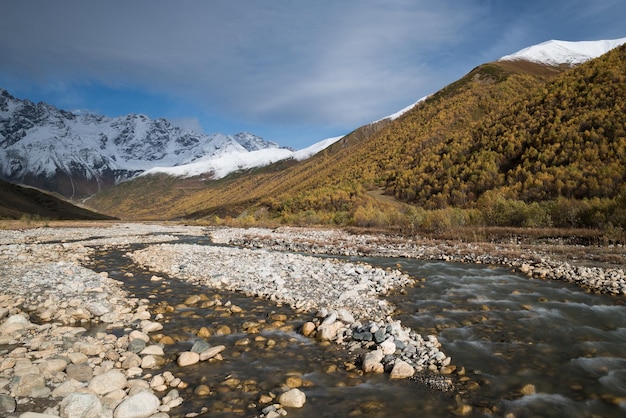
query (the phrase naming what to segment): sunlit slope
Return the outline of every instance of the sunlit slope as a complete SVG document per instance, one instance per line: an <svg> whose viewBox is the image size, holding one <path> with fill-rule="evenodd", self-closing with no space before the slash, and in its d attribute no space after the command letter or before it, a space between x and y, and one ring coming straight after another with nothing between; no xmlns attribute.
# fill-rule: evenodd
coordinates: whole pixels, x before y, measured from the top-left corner
<svg viewBox="0 0 626 418"><path fill-rule="evenodd" d="M429 209L450 207L472 208L486 192L503 194L508 198L530 201L552 199L562 196L570 198L615 197L624 183L624 138L626 47L620 47L601 57L569 70L522 61L494 62L477 67L464 77L433 95L399 118L362 127L311 159L301 162L286 161L261 169L236 174L217 181L194 179L182 180L163 176L145 177L121 184L94 197L88 203L101 211L123 217L165 219L179 217L234 216L262 211L287 223L306 212L315 213L321 222L345 223L354 217L358 208L389 204L388 198Z"/></svg>

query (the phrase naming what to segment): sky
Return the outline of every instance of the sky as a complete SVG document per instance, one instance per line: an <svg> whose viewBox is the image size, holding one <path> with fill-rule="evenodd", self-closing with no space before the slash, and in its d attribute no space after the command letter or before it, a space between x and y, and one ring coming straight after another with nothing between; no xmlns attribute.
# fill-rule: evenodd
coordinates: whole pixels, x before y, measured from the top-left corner
<svg viewBox="0 0 626 418"><path fill-rule="evenodd" d="M299 150L326 138L346 134L360 126L385 117L446 86L479 65L550 39L573 41L626 38L626 2L622 0L436 0L210 0L117 0L95 1L73 0L9 0L0 2L0 86L17 98L46 102L65 110L103 114L113 117L135 112L154 118L165 117L177 125L209 133L233 134L245 131Z"/></svg>

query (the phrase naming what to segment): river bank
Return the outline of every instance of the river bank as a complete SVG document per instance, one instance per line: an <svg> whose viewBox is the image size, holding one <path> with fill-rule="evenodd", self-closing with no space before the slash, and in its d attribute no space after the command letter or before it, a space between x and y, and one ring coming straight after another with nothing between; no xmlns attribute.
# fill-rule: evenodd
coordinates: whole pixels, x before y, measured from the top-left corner
<svg viewBox="0 0 626 418"><path fill-rule="evenodd" d="M29 411L64 417L77 408L93 408L99 416L131 417L129 410L147 405L150 409L145 416L164 417L176 414L176 408L183 400L178 391L185 388L184 379L159 371L165 360L158 314L149 299L138 299L124 290L122 283L83 267L94 254L94 248L123 248L138 243L149 245L146 249L128 253L138 263L194 284L232 290L291 305L299 311L310 313L310 321L299 332L322 343L337 342L362 355L359 370L366 373L387 372L410 376L421 371L436 371L441 377L457 372L434 336L421 336L406 328L392 317L393 309L381 296L408 284L410 278L396 270L380 270L365 264L339 262L277 251L417 258L503 265L535 277L571 281L592 291L623 295L626 291L623 268L578 266L567 261L555 260L543 251L521 251L514 246L496 248L464 243L424 243L381 236L355 235L342 232L291 228L267 229L209 229L179 225L113 224L102 228L44 228L0 231L0 279L3 284L0 299L0 411L7 416L25 416ZM247 250L173 243L182 237L210 235L214 242L251 247ZM269 417L285 412L275 396L270 403L261 413ZM449 380L433 380L425 383L450 391ZM99 332L86 332L85 327L94 323L103 325ZM466 405L455 405L455 413L471 412ZM98 386L103 380L118 382L114 385Z"/></svg>
<svg viewBox="0 0 626 418"><path fill-rule="evenodd" d="M251 228L247 229L235 228L215 228L211 230L211 237L215 242L252 248L262 248L270 250L332 255L382 257L403 257L424 260L437 260L480 264L501 265L523 273L531 278L557 280L575 284L589 291L614 295L626 295L626 271L623 264L608 264L602 261L591 261L602 257L594 257L594 251L600 253L603 249L573 245L521 245L514 243L457 242L436 240L412 239L383 235L355 235L339 230L324 230L283 227L275 229ZM614 249L620 260L626 255L626 249L622 246Z"/></svg>

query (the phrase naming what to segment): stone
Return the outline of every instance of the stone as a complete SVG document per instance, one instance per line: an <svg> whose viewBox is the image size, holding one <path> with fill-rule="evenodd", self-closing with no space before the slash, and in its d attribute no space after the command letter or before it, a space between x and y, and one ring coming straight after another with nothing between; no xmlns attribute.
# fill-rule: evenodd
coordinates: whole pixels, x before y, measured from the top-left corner
<svg viewBox="0 0 626 418"><path fill-rule="evenodd" d="M316 335L316 339L319 341L331 341L336 339L338 331L342 328L344 324L340 321L334 321L329 324L321 324Z"/></svg>
<svg viewBox="0 0 626 418"><path fill-rule="evenodd" d="M140 367L143 369L153 369L157 368L161 365L162 365L164 361L161 356L147 355L142 358Z"/></svg>
<svg viewBox="0 0 626 418"><path fill-rule="evenodd" d="M370 372L381 373L385 370L381 362L384 356L382 350L376 349L365 354L362 367L364 372Z"/></svg>
<svg viewBox="0 0 626 418"><path fill-rule="evenodd" d="M200 354L188 351L184 352L181 352L177 358L177 362L178 366L183 367L184 367L198 363L200 360Z"/></svg>
<svg viewBox="0 0 626 418"><path fill-rule="evenodd" d="M94 377L89 383L88 388L98 395L104 395L110 392L126 387L127 383L126 377L119 369L113 369Z"/></svg>
<svg viewBox="0 0 626 418"><path fill-rule="evenodd" d="M314 323L309 321L304 324L301 331L302 333L305 337L309 337L314 333L316 328Z"/></svg>
<svg viewBox="0 0 626 418"><path fill-rule="evenodd" d="M88 382L92 379L93 375L93 369L89 365L85 363L79 364L71 364L67 365L66 370L66 374L68 379L73 379L82 382Z"/></svg>
<svg viewBox="0 0 626 418"><path fill-rule="evenodd" d="M286 392L281 394L278 399L278 402L284 407L297 408L301 408L305 404L306 400L306 396L304 392L297 388L293 388Z"/></svg>
<svg viewBox="0 0 626 418"><path fill-rule="evenodd" d="M88 356L83 353L75 352L71 352L73 353L68 353L68 355L67 356L72 364L77 364L86 363L88 360Z"/></svg>
<svg viewBox="0 0 626 418"><path fill-rule="evenodd" d="M150 339L150 337L145 333L138 330L134 330L129 333L128 338L129 336L129 341L132 341L136 339L142 340L146 343L148 343Z"/></svg>
<svg viewBox="0 0 626 418"><path fill-rule="evenodd" d="M53 414L44 413L30 412L25 412L21 414L20 413L19 418L59 418L59 415Z"/></svg>
<svg viewBox="0 0 626 418"><path fill-rule="evenodd" d="M114 418L144 418L149 417L155 413L156 413L160 405L160 400L153 394L147 391L143 390L129 397L121 402L115 409L113 414Z"/></svg>
<svg viewBox="0 0 626 418"><path fill-rule="evenodd" d="M165 354L162 347L158 345L151 345L146 347L138 354L143 355L156 355L161 356L165 355Z"/></svg>
<svg viewBox="0 0 626 418"><path fill-rule="evenodd" d="M28 319L21 315L17 314L16 315L12 315L7 318L0 326L0 334L10 334L14 332L23 330L33 325Z"/></svg>
<svg viewBox="0 0 626 418"><path fill-rule="evenodd" d="M110 312L111 311L108 307L101 303L97 302L92 302L85 305L85 309L90 312L93 316L99 317Z"/></svg>
<svg viewBox="0 0 626 418"><path fill-rule="evenodd" d="M135 367L137 367L141 365L142 360L137 354L133 353L129 353L126 358L122 361L122 365L121 363L123 369L129 369Z"/></svg>
<svg viewBox="0 0 626 418"><path fill-rule="evenodd" d="M391 355L395 353L396 349L396 345L393 341L387 340L382 342L379 346L383 352L384 355Z"/></svg>
<svg viewBox="0 0 626 418"><path fill-rule="evenodd" d="M42 373L46 376L50 376L55 373L59 372L64 371L67 365L67 360L60 358L50 359L39 364L38 367L41 373Z"/></svg>
<svg viewBox="0 0 626 418"><path fill-rule="evenodd" d="M133 353L139 353L145 349L146 347L146 343L144 340L140 339L134 339L129 342L128 347L127 346L128 350L129 351Z"/></svg>
<svg viewBox="0 0 626 418"><path fill-rule="evenodd" d="M200 339L195 342L190 350L190 351L198 353L201 353L209 348L210 348L210 344L206 341L202 339Z"/></svg>
<svg viewBox="0 0 626 418"><path fill-rule="evenodd" d="M291 389L294 388L298 388L303 386L303 379L299 376L289 376L285 381L285 385Z"/></svg>
<svg viewBox="0 0 626 418"><path fill-rule="evenodd" d="M63 418L73 418L77 417L84 418L99 418L104 415L103 407L99 399L95 394L89 393L72 393L64 398L59 405L60 416Z"/></svg>
<svg viewBox="0 0 626 418"><path fill-rule="evenodd" d="M39 388L45 387L45 379L43 374L28 374L19 377L18 383L14 386L13 391L14 395L18 397L22 397L31 396L31 392Z"/></svg>
<svg viewBox="0 0 626 418"><path fill-rule="evenodd" d="M141 327L143 332L145 333L149 333L159 331L163 329L163 325L157 322L155 322L148 320L145 320L141 321Z"/></svg>
<svg viewBox="0 0 626 418"><path fill-rule="evenodd" d="M232 331L229 326L225 325L220 325L216 330L216 335L228 335L232 333Z"/></svg>
<svg viewBox="0 0 626 418"><path fill-rule="evenodd" d="M520 391L523 395L532 395L536 393L536 387L532 384L527 384L523 386Z"/></svg>
<svg viewBox="0 0 626 418"><path fill-rule="evenodd" d="M88 356L96 356L103 352L103 347L99 344L94 344L83 341L78 341L73 344L72 348L77 352L79 352Z"/></svg>
<svg viewBox="0 0 626 418"><path fill-rule="evenodd" d="M51 395L54 397L62 398L72 393L77 392L81 388L85 387L87 384L74 379L69 379L64 382L53 390Z"/></svg>
<svg viewBox="0 0 626 418"><path fill-rule="evenodd" d="M404 361L398 360L395 364L391 372L390 377L392 379L403 379L411 377L415 374L415 369L411 365Z"/></svg>
<svg viewBox="0 0 626 418"><path fill-rule="evenodd" d="M337 311L337 313L338 319L345 323L351 324L355 322L355 320L352 314L347 310L343 308L342 308Z"/></svg>
<svg viewBox="0 0 626 418"><path fill-rule="evenodd" d="M8 395L4 394L0 394L0 415L3 415L7 413L11 413L15 411L17 405L16 400L12 397Z"/></svg>
<svg viewBox="0 0 626 418"><path fill-rule="evenodd" d="M194 389L194 393L199 396L205 396L210 394L210 390L209 386L202 384L200 385L199 385Z"/></svg>
<svg viewBox="0 0 626 418"><path fill-rule="evenodd" d="M205 361L214 357L218 354L222 352L226 347L223 345L217 345L219 346L211 347L209 348L201 353L200 352L199 359L201 361Z"/></svg>

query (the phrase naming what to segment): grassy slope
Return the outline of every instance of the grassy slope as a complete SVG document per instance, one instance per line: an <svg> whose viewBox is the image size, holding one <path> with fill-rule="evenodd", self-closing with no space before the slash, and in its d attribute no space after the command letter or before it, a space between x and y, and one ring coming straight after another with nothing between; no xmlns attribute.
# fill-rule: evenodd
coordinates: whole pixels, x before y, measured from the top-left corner
<svg viewBox="0 0 626 418"><path fill-rule="evenodd" d="M42 218L60 220L108 220L114 218L91 211L74 205L66 201L36 189L20 186L6 182L0 180L0 218L19 219L24 216L37 216Z"/></svg>
<svg viewBox="0 0 626 418"><path fill-rule="evenodd" d="M509 159L503 162L508 167L493 167L501 137L497 134L488 136L494 129L494 121L507 120L509 125L516 125L515 116L521 102L535 99L535 113L550 114L552 104L541 97L547 86L571 83L585 76L577 69L565 71L524 62L498 62L479 66L461 79L445 88L395 121L361 127L323 152L301 163L283 162L268 167L231 175L218 181L206 181L198 179L175 179L164 176L143 177L117 186L95 196L87 203L101 211L125 218L166 219L181 217L198 218L214 214L236 216L246 210L256 210L262 205L277 214L311 210L324 211L354 211L356 206L374 203L389 204L389 196L431 208L470 205L489 187L497 183L491 176L500 176L502 169L513 170L512 164L523 164L522 160ZM624 48L612 54L613 66L623 63ZM479 139L490 142L476 146L477 132L485 135ZM601 72L605 61L600 60L595 64ZM623 84L609 88L624 90ZM469 163L473 164L471 173L466 170ZM459 187L456 195L449 187ZM625 151L618 147L616 155Z"/></svg>

